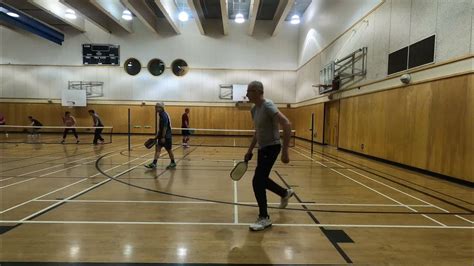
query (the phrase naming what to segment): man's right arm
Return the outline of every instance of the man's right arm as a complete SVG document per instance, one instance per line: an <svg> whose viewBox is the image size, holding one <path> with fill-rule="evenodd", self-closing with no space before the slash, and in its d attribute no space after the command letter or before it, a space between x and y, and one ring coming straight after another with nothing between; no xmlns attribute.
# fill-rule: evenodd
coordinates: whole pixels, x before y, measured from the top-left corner
<svg viewBox="0 0 474 266"><path fill-rule="evenodd" d="M244 160L249 161L251 158L253 154L253 149L254 149L257 142L256 132L255 132L252 139L251 143L246 154L245 155Z"/></svg>

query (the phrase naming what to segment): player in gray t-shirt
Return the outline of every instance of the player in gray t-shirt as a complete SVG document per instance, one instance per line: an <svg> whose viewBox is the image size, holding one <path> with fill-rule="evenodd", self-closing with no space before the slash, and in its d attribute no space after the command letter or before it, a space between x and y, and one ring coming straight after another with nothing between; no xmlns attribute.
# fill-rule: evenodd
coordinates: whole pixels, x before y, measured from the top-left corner
<svg viewBox="0 0 474 266"><path fill-rule="evenodd" d="M269 178L270 172L281 150L281 160L284 164L289 162L288 148L290 139L291 129L291 125L288 119L278 109L273 102L264 98L263 84L258 81L254 81L248 84L247 93L248 100L256 105L251 110L253 122L254 120L255 132L252 141L244 158L247 161L251 159L253 150L258 142L258 156L257 165L253 179L253 189L259 208L259 216L256 222L250 225L250 229L254 231L259 231L271 226L272 224L267 211L267 207L266 188L281 197L280 209L286 207L289 199L294 193L292 189L286 189L282 187ZM283 128L283 146L280 141L279 125Z"/></svg>

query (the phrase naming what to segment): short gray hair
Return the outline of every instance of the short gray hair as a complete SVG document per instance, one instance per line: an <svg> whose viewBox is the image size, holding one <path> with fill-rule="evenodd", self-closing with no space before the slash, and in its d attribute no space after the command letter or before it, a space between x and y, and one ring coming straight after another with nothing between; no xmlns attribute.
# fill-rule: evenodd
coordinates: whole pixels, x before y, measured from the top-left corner
<svg viewBox="0 0 474 266"><path fill-rule="evenodd" d="M264 88L262 82L258 81L253 81L248 84L248 88L253 88L263 93L264 92Z"/></svg>
<svg viewBox="0 0 474 266"><path fill-rule="evenodd" d="M166 105L162 102L157 102L155 106L158 107L162 108L163 110L165 106Z"/></svg>

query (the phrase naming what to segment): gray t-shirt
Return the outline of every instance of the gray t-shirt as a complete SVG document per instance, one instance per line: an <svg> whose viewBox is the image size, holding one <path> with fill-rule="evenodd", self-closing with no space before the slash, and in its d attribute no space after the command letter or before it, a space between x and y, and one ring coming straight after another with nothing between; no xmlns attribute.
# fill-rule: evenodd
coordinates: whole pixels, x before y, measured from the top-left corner
<svg viewBox="0 0 474 266"><path fill-rule="evenodd" d="M275 104L270 100L265 99L261 106L258 108L255 104L251 110L252 118L254 122L254 126L256 131L257 141L260 149L267 146L278 144L280 144L279 123L278 123L276 115L279 111Z"/></svg>

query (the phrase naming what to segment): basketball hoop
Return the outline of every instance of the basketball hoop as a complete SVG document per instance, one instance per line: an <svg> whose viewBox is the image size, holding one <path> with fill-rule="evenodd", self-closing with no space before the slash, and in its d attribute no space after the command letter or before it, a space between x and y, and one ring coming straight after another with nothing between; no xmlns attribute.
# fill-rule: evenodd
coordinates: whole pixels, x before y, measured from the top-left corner
<svg viewBox="0 0 474 266"><path fill-rule="evenodd" d="M318 93L321 94L325 93L332 90L332 85L330 84L315 84L317 85L312 85L312 87L318 88Z"/></svg>
<svg viewBox="0 0 474 266"><path fill-rule="evenodd" d="M66 101L66 103L68 107L69 108L73 108L75 106L76 102L74 101Z"/></svg>

